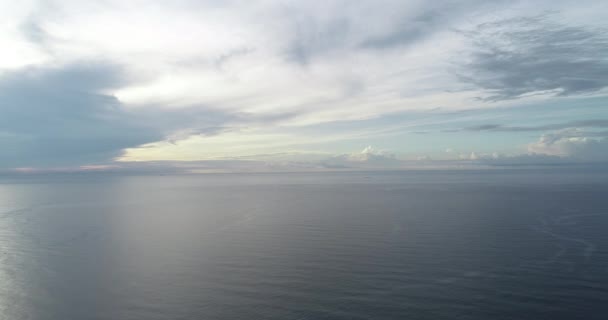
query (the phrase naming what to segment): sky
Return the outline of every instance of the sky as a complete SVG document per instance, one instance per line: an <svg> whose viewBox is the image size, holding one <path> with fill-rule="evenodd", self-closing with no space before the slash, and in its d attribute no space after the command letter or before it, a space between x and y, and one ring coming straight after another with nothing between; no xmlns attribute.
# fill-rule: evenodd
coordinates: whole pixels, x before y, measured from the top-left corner
<svg viewBox="0 0 608 320"><path fill-rule="evenodd" d="M139 170L184 170L189 172L326 170L567 165L600 165L608 163L608 1L478 1L336 1L253 1L223 0L130 1L108 0L14 1L0 0L0 109L0 172Z"/></svg>

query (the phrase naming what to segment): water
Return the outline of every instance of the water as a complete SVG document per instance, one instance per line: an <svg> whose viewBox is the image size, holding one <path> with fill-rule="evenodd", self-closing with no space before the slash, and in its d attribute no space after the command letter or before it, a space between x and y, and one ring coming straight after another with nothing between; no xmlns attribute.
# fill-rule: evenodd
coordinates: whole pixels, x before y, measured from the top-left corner
<svg viewBox="0 0 608 320"><path fill-rule="evenodd" d="M225 174L190 176L129 176L77 175L0 179L0 319L407 319L605 319L608 309L608 179L603 174L520 171L296 174Z"/></svg>

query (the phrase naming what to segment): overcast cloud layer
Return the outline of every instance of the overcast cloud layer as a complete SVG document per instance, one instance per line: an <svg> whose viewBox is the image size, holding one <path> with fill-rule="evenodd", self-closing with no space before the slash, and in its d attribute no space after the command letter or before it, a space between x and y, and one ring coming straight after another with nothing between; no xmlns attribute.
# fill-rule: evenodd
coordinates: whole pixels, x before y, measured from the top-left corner
<svg viewBox="0 0 608 320"><path fill-rule="evenodd" d="M218 171L372 169L481 165L608 164L608 4L604 1L252 1L176 1L157 3L146 1L0 1L0 128L0 170L11 171L115 169L121 168L149 170L165 167Z"/></svg>

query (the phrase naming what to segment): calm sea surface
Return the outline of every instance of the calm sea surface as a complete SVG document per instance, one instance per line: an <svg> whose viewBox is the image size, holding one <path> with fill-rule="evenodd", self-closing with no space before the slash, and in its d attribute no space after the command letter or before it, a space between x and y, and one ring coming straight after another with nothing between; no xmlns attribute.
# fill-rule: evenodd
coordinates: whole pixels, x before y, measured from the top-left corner
<svg viewBox="0 0 608 320"><path fill-rule="evenodd" d="M0 178L0 319L66 320L75 319L482 319L608 319L608 175L597 174L520 171L474 172L413 172L293 174L221 174L186 176L126 176L76 175L16 178Z"/></svg>

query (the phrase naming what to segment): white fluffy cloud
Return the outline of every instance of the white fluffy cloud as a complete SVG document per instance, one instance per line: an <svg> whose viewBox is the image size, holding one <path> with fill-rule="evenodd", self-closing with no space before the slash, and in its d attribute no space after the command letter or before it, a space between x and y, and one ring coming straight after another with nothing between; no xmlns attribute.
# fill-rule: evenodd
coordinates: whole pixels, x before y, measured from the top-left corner
<svg viewBox="0 0 608 320"><path fill-rule="evenodd" d="M604 161L608 160L608 139L599 137L587 136L587 133L579 129L565 129L557 132L542 135L538 141L528 145L528 150L530 153L566 157L580 160L591 161Z"/></svg>

